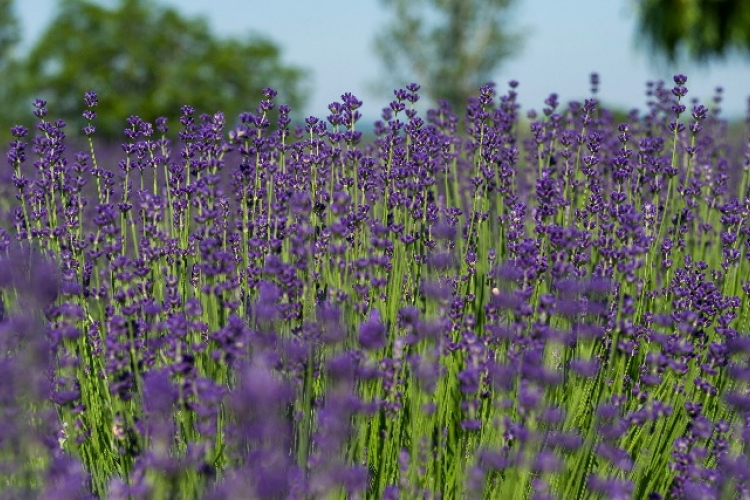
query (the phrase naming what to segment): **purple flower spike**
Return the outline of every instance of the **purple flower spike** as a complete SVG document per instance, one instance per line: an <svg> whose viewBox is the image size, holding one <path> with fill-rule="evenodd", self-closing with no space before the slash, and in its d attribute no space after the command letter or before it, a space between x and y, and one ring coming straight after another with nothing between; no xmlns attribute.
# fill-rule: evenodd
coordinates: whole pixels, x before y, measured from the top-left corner
<svg viewBox="0 0 750 500"><path fill-rule="evenodd" d="M377 350L383 348L386 344L386 328L380 318L380 314L377 309L371 309L370 318L365 322L361 324L359 332L359 342L362 347L367 350Z"/></svg>
<svg viewBox="0 0 750 500"><path fill-rule="evenodd" d="M687 81L687 76L680 74L673 76L674 83L679 86L684 86Z"/></svg>
<svg viewBox="0 0 750 500"><path fill-rule="evenodd" d="M86 106L86 107L91 108L96 107L98 104L98 96L96 92L92 91L89 91L84 94L84 102Z"/></svg>

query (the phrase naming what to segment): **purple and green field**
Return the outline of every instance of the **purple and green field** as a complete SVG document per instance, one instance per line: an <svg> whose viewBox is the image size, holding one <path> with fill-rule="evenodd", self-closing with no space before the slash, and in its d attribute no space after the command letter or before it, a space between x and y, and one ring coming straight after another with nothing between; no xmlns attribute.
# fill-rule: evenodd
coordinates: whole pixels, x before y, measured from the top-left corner
<svg viewBox="0 0 750 500"><path fill-rule="evenodd" d="M289 110L269 88L256 110L235 117L201 114L185 105L179 121L127 119L119 151L96 155L96 93L82 95L84 148L72 148L66 134L77 135L54 117L55 102L35 101L36 128L14 127L0 186L0 465L0 497L57 499L567 499L750 499L750 144L733 142L720 112L721 95L703 105L690 99L685 76L676 75L673 83L650 82L646 107L618 120L598 101L595 77L590 100L562 104L552 94L540 112L521 116L514 88L481 87L466 110L434 109L418 114L419 85L399 89L379 122L361 126L358 98L346 93L320 117L293 124Z"/></svg>

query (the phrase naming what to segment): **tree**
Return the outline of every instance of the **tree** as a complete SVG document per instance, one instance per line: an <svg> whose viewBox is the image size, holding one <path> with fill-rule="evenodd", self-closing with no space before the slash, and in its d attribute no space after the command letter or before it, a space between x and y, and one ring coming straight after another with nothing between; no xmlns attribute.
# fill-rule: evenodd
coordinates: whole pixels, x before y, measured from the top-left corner
<svg viewBox="0 0 750 500"><path fill-rule="evenodd" d="M388 28L376 39L376 50L388 72L397 81L387 82L403 86L406 82L414 81L421 84L428 96L435 100L447 100L456 111L466 105L470 96L476 94L480 86L491 80L502 61L509 57L520 43L520 35L507 30L507 14L513 0L381 0L394 12Z"/></svg>
<svg viewBox="0 0 750 500"><path fill-rule="evenodd" d="M750 56L750 3L746 0L636 0L639 29L650 45L674 62L683 53L701 62L713 57L722 57L735 50Z"/></svg>
<svg viewBox="0 0 750 500"><path fill-rule="evenodd" d="M13 109L17 107L13 99L15 95L16 85L11 76L16 74L17 61L15 57L14 50L20 40L20 26L14 12L12 0L0 0L0 102L3 106L0 120L5 126L5 118L12 114ZM10 136L7 125L0 132L0 139L4 145ZM5 150L1 146L0 150Z"/></svg>
<svg viewBox="0 0 750 500"><path fill-rule="evenodd" d="M0 0L0 70L4 67L11 55L11 52L20 39L20 28L16 17L13 11L13 4L12 0Z"/></svg>
<svg viewBox="0 0 750 500"><path fill-rule="evenodd" d="M111 9L90 0L61 0L54 19L34 47L15 76L18 91L29 104L36 96L47 99L52 114L82 125L78 118L83 108L83 94L91 89L99 94L97 133L112 139L121 139L126 117L136 114L149 121L161 116L176 117L183 105L190 104L200 112L224 111L230 124L239 112L255 109L266 86L279 91L281 101L295 107L301 104L303 95L300 88L301 70L281 62L279 48L268 40L251 34L245 40L216 38L204 20L185 18L172 8L166 8L147 0L121 0Z"/></svg>

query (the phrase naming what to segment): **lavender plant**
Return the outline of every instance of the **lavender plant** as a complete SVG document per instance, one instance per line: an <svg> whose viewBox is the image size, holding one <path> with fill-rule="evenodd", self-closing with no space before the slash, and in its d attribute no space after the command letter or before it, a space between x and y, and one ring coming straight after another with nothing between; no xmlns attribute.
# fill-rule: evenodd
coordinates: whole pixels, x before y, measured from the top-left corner
<svg viewBox="0 0 750 500"><path fill-rule="evenodd" d="M743 498L750 495L750 373L748 336L750 249L749 149L732 148L720 112L720 92L710 106L687 102L686 76L676 75L673 89L662 82L649 83L647 108L619 124L597 100L598 78L592 78L592 98L562 106L554 93L523 121L513 81L504 95L485 85L460 117L444 103L422 116L415 110L419 85L399 89L374 126L375 140L365 143L359 126L361 101L349 93L329 106L330 115L293 126L289 107L275 104L276 91L267 88L257 110L241 114L232 129L223 114L206 115L184 106L177 135L171 135L166 120L127 119L121 153L98 157L94 143L97 97L92 91L84 99L86 150L67 151L64 121L49 121L46 102L35 101L36 131L13 127L3 208L7 222L0 239L2 414L0 488L13 498L435 498Z"/></svg>

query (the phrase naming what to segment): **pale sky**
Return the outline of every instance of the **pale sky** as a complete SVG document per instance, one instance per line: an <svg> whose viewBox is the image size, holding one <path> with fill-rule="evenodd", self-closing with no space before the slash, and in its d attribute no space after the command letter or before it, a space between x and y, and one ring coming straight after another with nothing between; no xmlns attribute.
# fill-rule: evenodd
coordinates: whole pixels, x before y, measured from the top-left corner
<svg viewBox="0 0 750 500"><path fill-rule="evenodd" d="M645 84L647 80L663 79L669 82L675 73L685 73L688 77L689 96L709 100L717 84L725 88L723 107L727 116L740 117L745 116L750 88L750 58L742 59L738 57L708 66L686 65L671 68L651 59L645 47L638 47L633 0L518 0L511 14L513 25L530 34L517 55L502 66L495 77L499 90L504 92L510 79L519 81L519 99L524 109L541 109L545 98L552 92L558 93L562 102L589 97L589 75L593 70L601 74L600 97L603 102L626 109L645 106ZM309 100L304 115L327 115L327 104L338 99L343 92L351 92L364 101L363 112L370 119L378 116L381 108L393 97L390 93L372 91L372 85L385 70L373 50L375 34L386 26L390 15L379 0L159 0L193 16L205 16L217 34L225 36L240 36L252 31L265 35L281 46L284 61L306 68L309 73ZM52 17L57 2L53 0L20 0L15 4L23 25L26 45L39 35Z"/></svg>

